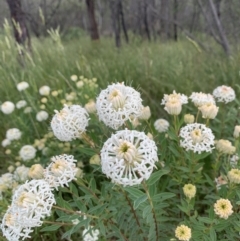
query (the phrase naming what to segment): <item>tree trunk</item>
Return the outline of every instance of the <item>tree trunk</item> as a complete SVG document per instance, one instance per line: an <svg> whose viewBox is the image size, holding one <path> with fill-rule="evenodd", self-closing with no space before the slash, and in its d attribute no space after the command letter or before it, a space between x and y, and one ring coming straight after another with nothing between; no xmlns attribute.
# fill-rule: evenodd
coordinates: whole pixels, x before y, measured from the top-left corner
<svg viewBox="0 0 240 241"><path fill-rule="evenodd" d="M144 13L143 20L144 24L145 32L149 41L151 40L150 32L148 24L148 13L147 15L148 11L147 12L148 8L148 5L147 0L142 0L144 1L143 12Z"/></svg>
<svg viewBox="0 0 240 241"><path fill-rule="evenodd" d="M121 19L123 32L124 32L125 40L128 44L129 41L128 35L125 23L124 14L122 4L122 0L119 0L119 12Z"/></svg>
<svg viewBox="0 0 240 241"><path fill-rule="evenodd" d="M220 19L221 15L221 1L223 0L215 0L215 4L218 18Z"/></svg>
<svg viewBox="0 0 240 241"><path fill-rule="evenodd" d="M111 15L113 26L114 31L115 35L115 39L116 47L118 47L118 49L121 45L121 33L120 16L120 11L119 2L122 0L112 0L110 1Z"/></svg>
<svg viewBox="0 0 240 241"><path fill-rule="evenodd" d="M174 0L174 13L173 17L175 22L177 22L178 7L178 2L177 1L179 0ZM177 26L178 25L174 23L174 40L177 41L178 39Z"/></svg>
<svg viewBox="0 0 240 241"><path fill-rule="evenodd" d="M98 31L97 24L95 16L94 7L94 0L86 0L87 9L89 21L89 27L92 41L93 40L97 40L99 39L99 35Z"/></svg>
<svg viewBox="0 0 240 241"><path fill-rule="evenodd" d="M25 46L26 39L27 40L28 40L27 46L29 49L30 51L31 47L31 44L30 37L25 21L25 17L21 7L21 0L7 0L7 4L8 4L12 21L14 32L15 39L18 44Z"/></svg>
<svg viewBox="0 0 240 241"><path fill-rule="evenodd" d="M230 49L229 45L228 40L225 34L219 18L214 4L212 0L209 0L210 8L213 15L213 18L216 24L218 32L219 32L219 35L221 39L221 44L226 54L229 55L230 53Z"/></svg>

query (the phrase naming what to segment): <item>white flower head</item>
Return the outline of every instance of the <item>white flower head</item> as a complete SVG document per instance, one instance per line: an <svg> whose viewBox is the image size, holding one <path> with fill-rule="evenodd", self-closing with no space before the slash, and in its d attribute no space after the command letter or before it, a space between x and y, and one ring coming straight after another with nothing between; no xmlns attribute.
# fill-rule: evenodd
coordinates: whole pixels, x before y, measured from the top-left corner
<svg viewBox="0 0 240 241"><path fill-rule="evenodd" d="M54 194L52 193L52 189L48 183L44 180L32 180L24 184L19 186L13 195L12 204L15 208L18 213L22 213L25 215L19 215L18 220L21 225L27 227L32 227L41 226L42 222L41 219L47 217L45 216L50 216L52 206L55 202Z"/></svg>
<svg viewBox="0 0 240 241"><path fill-rule="evenodd" d="M228 199L224 199L220 198L222 199L217 200L215 204L214 205L214 210L215 214L219 216L219 217L224 219L228 219L229 216L232 215L233 211L232 208L233 208L231 203Z"/></svg>
<svg viewBox="0 0 240 241"><path fill-rule="evenodd" d="M47 120L49 115L48 114L46 111L41 111L37 113L36 117L37 121L41 122Z"/></svg>
<svg viewBox="0 0 240 241"><path fill-rule="evenodd" d="M14 178L13 174L9 173L4 173L6 174L1 175L0 180L0 192L3 192L7 190L7 189L11 189L13 186Z"/></svg>
<svg viewBox="0 0 240 241"><path fill-rule="evenodd" d="M19 109L20 109L26 106L27 104L28 103L24 100L21 100L16 103L16 108Z"/></svg>
<svg viewBox="0 0 240 241"><path fill-rule="evenodd" d="M14 175L14 179L18 182L26 182L24 181L28 180L28 176L29 168L23 165L19 166L18 166L14 172L13 175Z"/></svg>
<svg viewBox="0 0 240 241"><path fill-rule="evenodd" d="M167 114L174 115L179 115L182 110L182 105L180 100L176 98L174 100L173 98L171 99L170 100L166 102L164 109L169 113Z"/></svg>
<svg viewBox="0 0 240 241"><path fill-rule="evenodd" d="M188 198L190 199L195 197L196 193L196 186L191 184L185 184L183 188L184 195Z"/></svg>
<svg viewBox="0 0 240 241"><path fill-rule="evenodd" d="M127 130L128 129L119 131L115 134L114 134L105 142L101 151L101 158L102 172L107 175L107 177L111 178L113 182L126 186L130 186L140 184L143 180L147 180L150 176L155 166L155 162L159 161L158 160L157 153L157 148L154 141L153 141L142 132Z"/></svg>
<svg viewBox="0 0 240 241"><path fill-rule="evenodd" d="M187 104L188 102L188 97L186 95L182 94L176 93L175 89L172 94L166 95L168 94L164 94L164 96L162 100L161 105L165 105L168 101L174 100L178 100L181 104L181 105L183 104Z"/></svg>
<svg viewBox="0 0 240 241"><path fill-rule="evenodd" d="M180 146L187 150L187 151L192 150L195 154L196 152L199 154L203 152L211 152L214 147L214 136L210 128L206 127L204 124L194 123L192 124L188 124L184 127L180 129L180 133L179 135L181 138L180 142Z"/></svg>
<svg viewBox="0 0 240 241"><path fill-rule="evenodd" d="M1 111L5 114L10 114L14 111L15 107L15 106L12 102L8 101L4 102L1 106Z"/></svg>
<svg viewBox="0 0 240 241"><path fill-rule="evenodd" d="M140 93L131 87L123 85L125 83L119 83L113 84L108 86L107 89L101 91L101 92L97 98L96 103L97 114L98 114L100 120L103 121L105 125L110 127L116 130L121 126L128 120L136 118L140 116L142 108L143 108L142 104L142 100L140 96Z"/></svg>
<svg viewBox="0 0 240 241"><path fill-rule="evenodd" d="M28 176L33 179L43 179L44 175L43 176L44 171L43 167L39 164L35 164L33 165L32 165L28 172Z"/></svg>
<svg viewBox="0 0 240 241"><path fill-rule="evenodd" d="M20 92L28 88L29 86L30 85L26 82L24 81L19 83L18 82L17 87L18 91Z"/></svg>
<svg viewBox="0 0 240 241"><path fill-rule="evenodd" d="M234 129L234 133L233 134L234 138L236 138L236 139L240 137L240 125L236 125Z"/></svg>
<svg viewBox="0 0 240 241"><path fill-rule="evenodd" d="M11 144L11 141L8 139L4 139L1 144L3 146L1 147L6 147Z"/></svg>
<svg viewBox="0 0 240 241"><path fill-rule="evenodd" d="M85 109L78 105L74 105L70 106L65 106L60 112L56 111L56 113L53 118L51 122L51 127L55 136L60 140L63 141L71 141L80 137L83 132L85 132L86 128L88 125L88 120L89 120L87 111Z"/></svg>
<svg viewBox="0 0 240 241"><path fill-rule="evenodd" d="M27 238L31 238L30 233L34 231L33 230L32 227L30 227L23 225L19 219L20 216L25 219L26 213L23 212L19 213L16 212L16 208L14 206L10 206L4 216L2 220L2 223L0 227L4 236L5 236L7 240L12 241L16 241L23 240Z"/></svg>
<svg viewBox="0 0 240 241"><path fill-rule="evenodd" d="M202 115L202 117L206 119L214 119L216 116L218 112L219 108L219 106L218 108L215 104L210 103L206 104L205 104L197 108L201 111Z"/></svg>
<svg viewBox="0 0 240 241"><path fill-rule="evenodd" d="M19 154L20 156L23 161L27 161L32 159L35 158L36 154L36 149L31 145L25 145L20 149Z"/></svg>
<svg viewBox="0 0 240 241"><path fill-rule="evenodd" d="M89 232L89 228L85 228L82 233L83 239L83 241L97 241L98 239L98 237L100 233L98 229L93 229L92 225L91 227L90 225L91 229L91 232Z"/></svg>
<svg viewBox="0 0 240 241"><path fill-rule="evenodd" d="M215 142L216 148L218 151L224 154L228 154L231 155L235 153L236 151L236 147L232 145L232 143L230 141L222 139L219 140Z"/></svg>
<svg viewBox="0 0 240 241"><path fill-rule="evenodd" d="M236 98L235 92L232 88L228 86L223 85L218 87L213 91L213 95L219 103L220 102L228 103L232 101Z"/></svg>
<svg viewBox="0 0 240 241"><path fill-rule="evenodd" d="M208 94L200 92L193 92L189 98L190 99L191 99L195 106L198 107L199 107L206 104L215 104L215 102L214 97L210 94Z"/></svg>
<svg viewBox="0 0 240 241"><path fill-rule="evenodd" d="M236 169L231 169L227 174L229 181L232 183L240 184L240 170L235 168Z"/></svg>
<svg viewBox="0 0 240 241"><path fill-rule="evenodd" d="M160 118L161 119L157 119L154 123L154 126L156 130L160 133L165 132L168 130L169 126L169 122L167 120Z"/></svg>
<svg viewBox="0 0 240 241"><path fill-rule="evenodd" d="M68 185L68 183L75 179L75 178L77 171L76 165L75 163L77 162L72 155L68 155L64 154L64 155L55 156L51 158L52 162L50 164L44 171L44 179L49 183L51 187L58 189L59 185L60 186L64 187L64 185Z"/></svg>
<svg viewBox="0 0 240 241"><path fill-rule="evenodd" d="M239 158L238 154L234 154L236 155L231 156L230 161L230 165L233 169L234 168L237 166L239 159Z"/></svg>
<svg viewBox="0 0 240 241"><path fill-rule="evenodd" d="M188 226L184 225L181 225L177 227L175 231L175 237L182 241L189 241L191 238L191 230Z"/></svg>
<svg viewBox="0 0 240 241"><path fill-rule="evenodd" d="M50 94L50 89L51 91L50 87L45 85L45 86L40 87L39 90L40 95L47 96Z"/></svg>
<svg viewBox="0 0 240 241"><path fill-rule="evenodd" d="M22 134L20 130L16 128L12 128L8 130L7 130L6 134L6 138L11 141L15 140L19 140L20 139Z"/></svg>

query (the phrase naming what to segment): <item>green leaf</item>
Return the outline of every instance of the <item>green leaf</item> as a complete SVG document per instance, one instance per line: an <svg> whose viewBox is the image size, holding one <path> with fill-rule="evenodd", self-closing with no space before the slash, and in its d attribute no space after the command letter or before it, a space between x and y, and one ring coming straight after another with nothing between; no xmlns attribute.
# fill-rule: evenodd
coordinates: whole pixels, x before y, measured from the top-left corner
<svg viewBox="0 0 240 241"><path fill-rule="evenodd" d="M158 194L153 197L152 200L152 201L157 202L172 198L176 196L176 194L168 192L165 192Z"/></svg>
<svg viewBox="0 0 240 241"><path fill-rule="evenodd" d="M211 227L210 232L210 240L213 241L217 241L217 238L216 233L213 227Z"/></svg>
<svg viewBox="0 0 240 241"><path fill-rule="evenodd" d="M125 187L124 190L126 191L134 197L135 199L138 198L144 194L145 193L140 190L136 188L132 187Z"/></svg>
<svg viewBox="0 0 240 241"><path fill-rule="evenodd" d="M143 195L136 199L134 202L133 208L136 210L139 206L141 204L147 200L148 196L145 194L143 194Z"/></svg>
<svg viewBox="0 0 240 241"><path fill-rule="evenodd" d="M92 157L92 156L96 154L96 152L91 148L82 147L78 147L80 151L80 152Z"/></svg>
<svg viewBox="0 0 240 241"><path fill-rule="evenodd" d="M146 218L149 213L151 213L152 207L149 205L147 206L143 209L143 218Z"/></svg>
<svg viewBox="0 0 240 241"><path fill-rule="evenodd" d="M47 226L41 229L40 232L44 232L49 231L47 232L55 231L61 227L63 225L61 224L52 224L54 225Z"/></svg>
<svg viewBox="0 0 240 241"><path fill-rule="evenodd" d="M147 181L147 185L152 185L158 181L162 176L167 174L171 171L170 170L169 168L165 168L163 169L162 169L158 171L153 173Z"/></svg>
<svg viewBox="0 0 240 241"><path fill-rule="evenodd" d="M212 224L213 221L211 221L213 220L207 217L198 217L198 220L201 222L209 224Z"/></svg>

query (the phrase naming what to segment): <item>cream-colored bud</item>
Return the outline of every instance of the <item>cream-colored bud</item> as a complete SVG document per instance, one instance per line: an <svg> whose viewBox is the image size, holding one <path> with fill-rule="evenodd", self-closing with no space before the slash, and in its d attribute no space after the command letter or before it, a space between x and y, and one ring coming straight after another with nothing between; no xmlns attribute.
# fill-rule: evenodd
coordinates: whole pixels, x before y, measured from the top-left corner
<svg viewBox="0 0 240 241"><path fill-rule="evenodd" d="M201 112L202 113L202 117L206 119L214 119L216 116L218 112L219 108L219 106L218 108L215 104L211 103L207 103L209 104L205 104L201 106L198 108Z"/></svg>
<svg viewBox="0 0 240 241"><path fill-rule="evenodd" d="M90 100L87 104L84 105L86 106L84 106L88 113L95 113L96 111L96 104L94 100Z"/></svg>
<svg viewBox="0 0 240 241"><path fill-rule="evenodd" d="M29 169L28 176L33 179L42 179L43 177L44 168L39 164L33 164L35 165L31 165L33 166Z"/></svg>
<svg viewBox="0 0 240 241"><path fill-rule="evenodd" d="M149 132L148 131L147 135L152 141L153 139L153 135Z"/></svg>
<svg viewBox="0 0 240 241"><path fill-rule="evenodd" d="M147 107L143 107L143 109L142 109L140 114L139 119L144 120L148 120L151 116L151 111L149 107L150 106L145 106Z"/></svg>
<svg viewBox="0 0 240 241"><path fill-rule="evenodd" d="M5 152L6 156L7 155L11 154L11 150L9 149L8 148Z"/></svg>
<svg viewBox="0 0 240 241"><path fill-rule="evenodd" d="M194 115L189 114L185 114L184 117L184 121L186 124L190 124L194 123L195 118Z"/></svg>
<svg viewBox="0 0 240 241"><path fill-rule="evenodd" d="M12 165L11 165L7 168L10 173L12 173L15 169L16 168Z"/></svg>
<svg viewBox="0 0 240 241"><path fill-rule="evenodd" d="M240 134L240 125L236 125L234 129L234 133L233 134L234 138L239 138Z"/></svg>
<svg viewBox="0 0 240 241"><path fill-rule="evenodd" d="M95 154L95 155L91 157L90 162L90 164L95 165L100 165L100 160L101 162L100 156L97 154Z"/></svg>
<svg viewBox="0 0 240 241"><path fill-rule="evenodd" d="M82 169L78 168L76 168L77 170L75 176L77 178L82 178L84 174Z"/></svg>
<svg viewBox="0 0 240 241"><path fill-rule="evenodd" d="M47 103L48 99L45 97L41 99L42 104L43 103Z"/></svg>
<svg viewBox="0 0 240 241"><path fill-rule="evenodd" d="M236 147L234 147L230 141L221 139L217 141L216 142L216 149L220 152L224 154L228 154L231 155L235 153L236 151Z"/></svg>
<svg viewBox="0 0 240 241"><path fill-rule="evenodd" d="M168 101L167 101L165 105L165 108L164 109L169 113L167 114L174 115L179 115L181 113L182 107L181 101L178 99L172 99Z"/></svg>
<svg viewBox="0 0 240 241"><path fill-rule="evenodd" d="M52 90L51 95L54 97L58 96L58 91L53 91Z"/></svg>
<svg viewBox="0 0 240 241"><path fill-rule="evenodd" d="M16 162L15 165L16 166L20 166L22 164L20 162Z"/></svg>
<svg viewBox="0 0 240 241"><path fill-rule="evenodd" d="M188 198L191 199L191 198L195 197L196 193L196 186L195 186L191 184L185 184L183 188L184 195Z"/></svg>

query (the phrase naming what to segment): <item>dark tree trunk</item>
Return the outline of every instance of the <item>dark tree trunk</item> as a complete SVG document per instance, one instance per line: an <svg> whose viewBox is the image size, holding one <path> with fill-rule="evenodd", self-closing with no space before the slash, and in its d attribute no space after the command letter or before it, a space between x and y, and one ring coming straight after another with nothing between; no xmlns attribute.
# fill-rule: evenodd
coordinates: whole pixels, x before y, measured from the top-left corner
<svg viewBox="0 0 240 241"><path fill-rule="evenodd" d="M174 22L176 22L177 22L178 7L178 2L177 1L179 0L174 0L174 16L173 14ZM174 27L173 25L174 29L174 40L177 41L178 40L177 25L178 24L174 23Z"/></svg>
<svg viewBox="0 0 240 241"><path fill-rule="evenodd" d="M110 2L111 14L113 27L115 35L115 39L116 47L118 47L118 49L121 45L121 33L120 16L120 1L122 0L111 0Z"/></svg>
<svg viewBox="0 0 240 241"><path fill-rule="evenodd" d="M15 39L18 44L25 46L26 39L28 41L27 43L28 45L27 46L29 49L30 51L31 45L30 37L25 21L25 17L21 7L21 0L7 0L7 4L8 4L12 21L14 32Z"/></svg>
<svg viewBox="0 0 240 241"><path fill-rule="evenodd" d="M147 0L143 0L144 2L143 12L144 14L143 18L144 26L147 37L150 42L151 39L150 32L148 24L148 13L147 15L148 11L147 12L148 8L148 5Z"/></svg>
<svg viewBox="0 0 240 241"><path fill-rule="evenodd" d="M99 39L99 35L98 31L97 24L95 16L94 7L94 0L86 0L87 9L89 21L89 25L91 37L92 40L97 40Z"/></svg>
<svg viewBox="0 0 240 241"><path fill-rule="evenodd" d="M124 14L122 4L122 0L119 0L119 12L121 19L123 32L124 32L125 40L128 44L129 41L128 35L125 23Z"/></svg>

